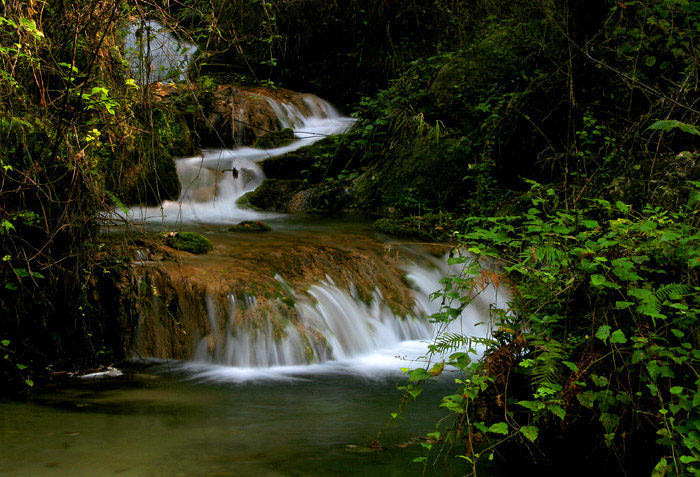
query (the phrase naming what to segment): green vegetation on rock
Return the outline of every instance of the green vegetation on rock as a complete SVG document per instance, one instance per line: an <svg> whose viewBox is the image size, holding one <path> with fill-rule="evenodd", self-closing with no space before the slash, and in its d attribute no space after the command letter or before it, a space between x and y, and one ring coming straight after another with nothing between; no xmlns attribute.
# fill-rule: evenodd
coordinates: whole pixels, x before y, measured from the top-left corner
<svg viewBox="0 0 700 477"><path fill-rule="evenodd" d="M213 245L210 239L198 233L190 232L169 232L164 234L164 240L167 245L178 250L189 252L195 254L205 254L213 249Z"/></svg>
<svg viewBox="0 0 700 477"><path fill-rule="evenodd" d="M260 221L243 221L238 224L229 226L227 230L232 232L255 233L260 233L270 231L273 229L270 226Z"/></svg>

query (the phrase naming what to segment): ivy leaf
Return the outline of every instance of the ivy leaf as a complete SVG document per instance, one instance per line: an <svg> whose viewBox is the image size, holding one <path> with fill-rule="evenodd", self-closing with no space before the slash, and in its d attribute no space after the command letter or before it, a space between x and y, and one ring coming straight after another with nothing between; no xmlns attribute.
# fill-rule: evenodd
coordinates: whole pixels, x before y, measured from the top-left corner
<svg viewBox="0 0 700 477"><path fill-rule="evenodd" d="M612 333L612 334L610 338L610 343L618 343L623 344L627 342L627 339L623 331L619 329Z"/></svg>
<svg viewBox="0 0 700 477"><path fill-rule="evenodd" d="M521 431L525 437L529 439L532 443L533 442L537 439L539 431L538 427L534 426L522 426Z"/></svg>
<svg viewBox="0 0 700 477"><path fill-rule="evenodd" d="M596 333L596 338L600 339L605 342L607 342L607 340L610 336L610 332L611 328L609 325L602 325L598 330Z"/></svg>

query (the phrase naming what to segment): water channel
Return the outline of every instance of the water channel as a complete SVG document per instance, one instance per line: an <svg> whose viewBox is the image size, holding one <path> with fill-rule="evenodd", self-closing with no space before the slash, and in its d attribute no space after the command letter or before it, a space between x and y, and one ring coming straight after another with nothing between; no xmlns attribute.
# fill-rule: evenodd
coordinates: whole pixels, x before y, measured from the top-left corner
<svg viewBox="0 0 700 477"><path fill-rule="evenodd" d="M438 305L429 302L428 295L440 287L439 279L446 272L435 253L416 244L397 244L372 232L366 221L308 219L239 209L234 201L263 180L259 161L309 143L323 135L341 132L352 123L319 100L307 116L277 105L282 125L295 128L299 140L291 147L264 151L242 148L230 151L205 151L201 156L179 159L177 165L183 187L182 199L154 208L132 209L130 220L156 230L197 230L210 236L217 246L209 260L218 263L233 255L240 261L257 249L267 255L286 239L296 251L314 242L347 250L368 240L359 256L370 256L372 247L403 254L406 258L401 266L415 295L414 316L399 327L402 318L394 316L379 293L370 304L336 285L330 275L319 274L311 285L290 291L296 300L295 312L300 318L282 334L289 337L301 329L323 334L324 349L301 361L288 347L298 342L236 332L238 307L232 298L217 311L207 304L209 335L196 336L187 360L151 359L138 352L139 359L119 365L119 376L102 375L74 380L34 396L29 402L2 402L0 406L0 476L8 475L241 476L346 476L465 475L468 468L452 457L449 466L438 454L425 469L411 459L425 454L419 440L447 413L439 407L439 397L452 389L455 375L448 372L409 408L404 418L381 438L382 449L367 447L398 406L401 393L395 387L403 381L401 369L423 354L434 330L426 318ZM244 220L263 220L276 230L271 235L252 238L221 233L221 226ZM481 309L464 316L459 324L478 334L483 332L488 299ZM270 348L261 359L247 360L240 349L251 355L264 346ZM220 172L234 168L246 174L247 181Z"/></svg>

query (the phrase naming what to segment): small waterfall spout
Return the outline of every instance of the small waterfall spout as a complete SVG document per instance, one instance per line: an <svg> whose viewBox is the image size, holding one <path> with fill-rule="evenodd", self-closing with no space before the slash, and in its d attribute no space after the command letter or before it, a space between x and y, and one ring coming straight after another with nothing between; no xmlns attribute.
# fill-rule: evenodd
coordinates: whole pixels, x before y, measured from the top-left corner
<svg viewBox="0 0 700 477"><path fill-rule="evenodd" d="M197 47L182 40L160 23L154 20L146 20L140 22L130 23L127 27L127 32L125 40L125 55L128 59L132 74L138 83L143 85L161 82L181 81L185 80L189 62L196 51Z"/></svg>

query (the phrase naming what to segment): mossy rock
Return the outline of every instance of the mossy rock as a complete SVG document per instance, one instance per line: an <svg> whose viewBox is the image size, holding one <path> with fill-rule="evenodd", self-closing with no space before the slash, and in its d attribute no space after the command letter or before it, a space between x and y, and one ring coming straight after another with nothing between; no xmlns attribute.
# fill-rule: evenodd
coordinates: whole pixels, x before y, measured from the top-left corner
<svg viewBox="0 0 700 477"><path fill-rule="evenodd" d="M255 190L246 194L237 201L237 206L245 208L251 208L259 210L280 211L287 211L290 203L295 194L304 188L306 182L299 180L265 179Z"/></svg>
<svg viewBox="0 0 700 477"><path fill-rule="evenodd" d="M411 237L418 238L425 241L443 241L449 239L451 232L457 228L461 221L438 214L427 214L424 216L413 216L400 218L396 219L384 218L376 220L373 224L373 228L384 233L400 237Z"/></svg>
<svg viewBox="0 0 700 477"><path fill-rule="evenodd" d="M213 249L213 244L209 239L200 234L192 232L172 232L164 234L165 243L170 247L179 250L189 252L195 254L205 254Z"/></svg>
<svg viewBox="0 0 700 477"><path fill-rule="evenodd" d="M260 221L243 221L238 224L229 226L226 230L233 232L257 233L267 232L273 230L270 226Z"/></svg>
<svg viewBox="0 0 700 477"><path fill-rule="evenodd" d="M306 179L311 183L321 182L324 178L333 176L340 172L347 162L347 158L336 157L340 150L338 146L339 136L330 136L307 146L302 147L286 154L264 160L260 164L267 177L281 179Z"/></svg>
<svg viewBox="0 0 700 477"><path fill-rule="evenodd" d="M294 131L290 128L286 128L280 131L271 131L264 135L256 138L254 146L257 148L266 149L280 148L289 144L295 140Z"/></svg>

